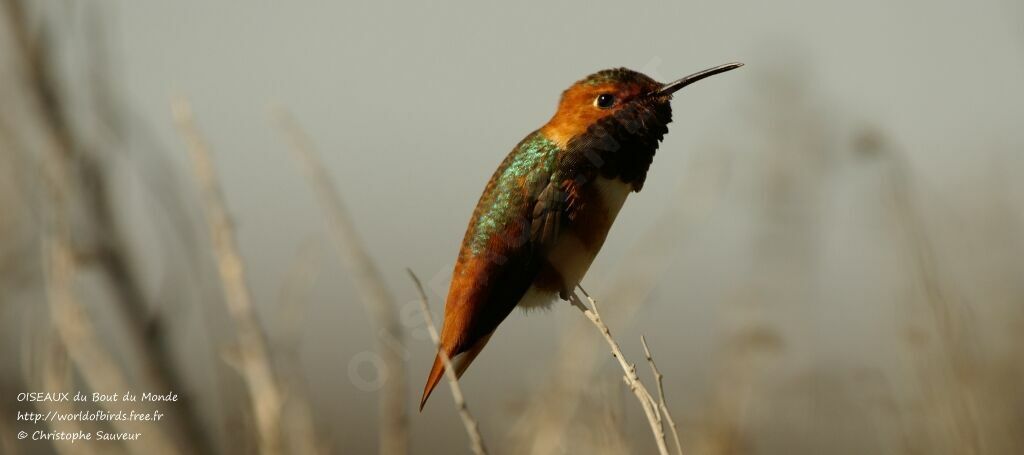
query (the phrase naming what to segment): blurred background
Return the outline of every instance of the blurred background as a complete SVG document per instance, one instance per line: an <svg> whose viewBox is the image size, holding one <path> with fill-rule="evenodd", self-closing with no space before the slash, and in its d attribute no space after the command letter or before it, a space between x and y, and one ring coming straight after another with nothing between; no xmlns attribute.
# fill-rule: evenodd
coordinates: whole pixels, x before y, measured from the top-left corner
<svg viewBox="0 0 1024 455"><path fill-rule="evenodd" d="M470 446L447 387L441 386L421 414L414 407L434 354L406 267L422 278L435 319L439 319L458 245L483 183L512 146L551 117L562 89L595 70L626 65L665 82L720 63L742 61L748 66L688 87L673 100L674 118L641 193L631 196L583 284L648 387L654 387L639 340L644 334L663 374L665 393L687 454L1018 454L1024 452L1024 94L1024 4L1016 0L954 1L591 3L476 3L390 5L378 2L175 2L2 0L0 55L0 453L466 453ZM596 329L567 304L543 312L513 312L460 383L491 453L652 453L656 449L645 419ZM69 391L178 393L179 402L150 407L169 414L160 423L16 422L17 411L120 409L124 404L18 402L18 392ZM136 443L18 441L17 431L143 431Z"/></svg>

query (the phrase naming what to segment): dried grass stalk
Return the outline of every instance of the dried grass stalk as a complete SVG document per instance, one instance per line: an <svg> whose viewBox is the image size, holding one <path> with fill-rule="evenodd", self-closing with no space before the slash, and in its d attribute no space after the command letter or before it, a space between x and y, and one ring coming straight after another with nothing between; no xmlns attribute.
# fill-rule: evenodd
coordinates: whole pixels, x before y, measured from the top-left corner
<svg viewBox="0 0 1024 455"><path fill-rule="evenodd" d="M172 112L179 131L186 143L194 165L194 170L200 188L218 270L221 279L225 302L230 316L235 322L239 348L241 373L249 391L257 429L259 452L265 454L276 454L282 451L280 420L282 397L270 363L264 332L259 324L245 279L244 268L238 250L232 226L228 216L223 194L214 169L207 144L197 128L189 105L184 99L177 99L172 102Z"/></svg>

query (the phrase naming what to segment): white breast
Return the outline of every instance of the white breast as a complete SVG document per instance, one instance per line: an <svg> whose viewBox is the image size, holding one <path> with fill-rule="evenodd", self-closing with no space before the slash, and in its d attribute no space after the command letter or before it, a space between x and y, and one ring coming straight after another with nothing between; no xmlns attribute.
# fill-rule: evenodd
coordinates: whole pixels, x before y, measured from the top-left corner
<svg viewBox="0 0 1024 455"><path fill-rule="evenodd" d="M566 230L559 236L548 255L549 262L558 270L565 282L570 292L580 283L603 244L603 237L596 247L588 248L572 230ZM617 179L608 179L599 177L593 184L601 198L602 203L588 208L585 204L582 210L595 209L605 210L606 220L609 225L614 222L627 197L632 190L632 186ZM553 302L557 293L547 292L531 287L527 294L520 300L519 307L526 309L545 306Z"/></svg>
<svg viewBox="0 0 1024 455"><path fill-rule="evenodd" d="M629 194L632 190L632 186L618 179L607 179L600 176L595 182L596 187L600 193L609 217L609 221L613 222Z"/></svg>

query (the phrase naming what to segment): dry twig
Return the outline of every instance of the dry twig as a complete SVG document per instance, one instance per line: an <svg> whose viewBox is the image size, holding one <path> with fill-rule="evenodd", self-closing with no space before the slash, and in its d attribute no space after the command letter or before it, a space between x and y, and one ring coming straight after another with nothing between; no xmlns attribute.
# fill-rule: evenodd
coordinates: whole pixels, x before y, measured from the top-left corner
<svg viewBox="0 0 1024 455"><path fill-rule="evenodd" d="M645 356L650 366L657 385L659 398L658 406L665 421L669 424L676 448L678 454L682 455L682 448L680 439L676 425L671 415L666 403L663 382L663 375L657 367L655 363L644 336L641 336L641 340L644 350Z"/></svg>
<svg viewBox="0 0 1024 455"><path fill-rule="evenodd" d="M458 379L450 359L440 346L438 333L427 304L427 297L419 279L411 270L406 269L415 284L420 297L421 310L433 343L438 349L438 354L441 358L445 367L445 373L451 388L453 399L471 440L471 447L475 455L483 455L487 453L476 421L469 411L460 387L458 383Z"/></svg>
<svg viewBox="0 0 1024 455"><path fill-rule="evenodd" d="M599 330L607 342L613 355L618 361L624 373L623 379L640 402L644 411L658 447L660 454L665 455L669 454L662 425L661 417L657 404L647 389L642 383L636 373L636 366L627 362L618 344L611 335L609 329L602 320L597 310L596 301L580 286L579 288L590 304L589 308L574 292L570 297L570 303L581 311Z"/></svg>
<svg viewBox="0 0 1024 455"><path fill-rule="evenodd" d="M282 447L279 421L282 399L270 362L263 332L259 324L245 279L243 264L240 257L224 199L210 156L207 144L195 124L191 109L185 100L177 99L171 104L175 121L191 155L202 196L213 249L216 259L228 312L235 323L241 357L242 376L248 387L258 433L260 452L266 454L281 454Z"/></svg>

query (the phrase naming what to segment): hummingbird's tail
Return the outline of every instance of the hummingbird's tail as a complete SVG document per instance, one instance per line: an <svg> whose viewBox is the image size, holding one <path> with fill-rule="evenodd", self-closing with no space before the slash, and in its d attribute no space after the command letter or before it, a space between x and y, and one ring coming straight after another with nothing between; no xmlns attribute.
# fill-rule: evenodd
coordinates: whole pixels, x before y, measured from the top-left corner
<svg viewBox="0 0 1024 455"><path fill-rule="evenodd" d="M461 377L464 372L482 350L489 340L493 332L479 340L468 349L451 357L451 362L457 377ZM436 386L440 381L444 374L444 363L440 355L436 355L432 368L428 376L421 400L419 409L422 410L427 400Z"/></svg>

